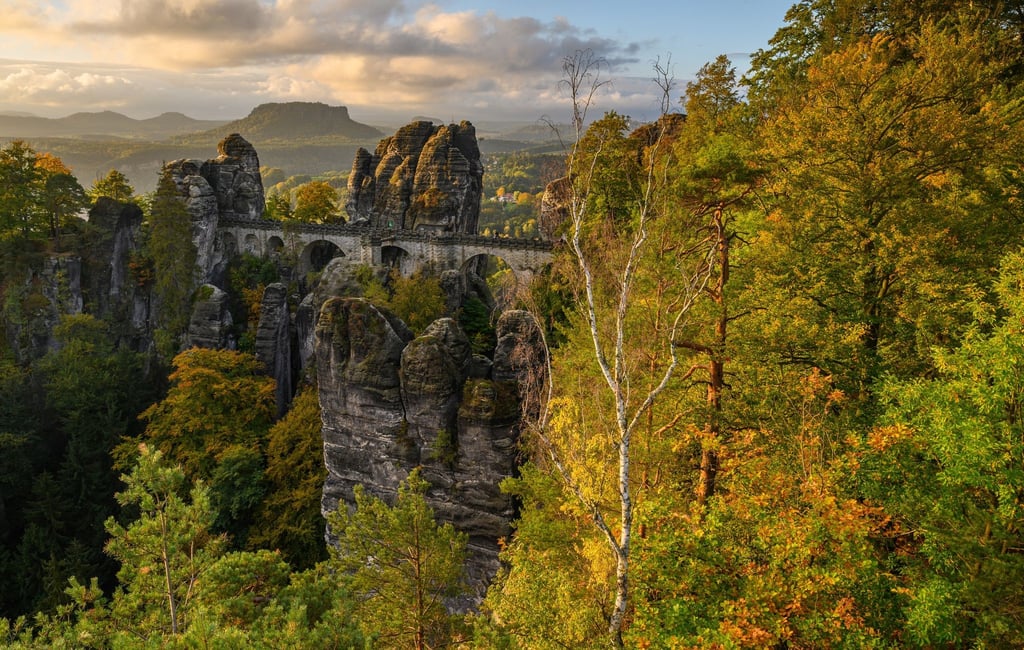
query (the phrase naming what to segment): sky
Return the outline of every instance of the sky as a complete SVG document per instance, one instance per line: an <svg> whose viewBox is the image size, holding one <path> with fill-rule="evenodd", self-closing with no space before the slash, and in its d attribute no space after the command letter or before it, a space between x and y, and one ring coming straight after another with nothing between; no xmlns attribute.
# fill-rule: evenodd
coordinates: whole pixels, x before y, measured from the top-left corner
<svg viewBox="0 0 1024 650"><path fill-rule="evenodd" d="M751 53L766 46L795 0L512 0L437 0L431 3L414 0L0 0L0 112L22 111L53 118L79 111L113 110L141 120L172 110L200 119L236 119L265 102L314 101L347 106L354 120L370 123L427 116L446 121L569 119L568 99L559 84L563 59L578 50L589 50L603 62L600 79L608 81L594 107L600 110L615 110L641 120L657 116L659 91L652 81L655 61L672 72L677 98L702 65L726 53L740 74L746 71Z"/></svg>

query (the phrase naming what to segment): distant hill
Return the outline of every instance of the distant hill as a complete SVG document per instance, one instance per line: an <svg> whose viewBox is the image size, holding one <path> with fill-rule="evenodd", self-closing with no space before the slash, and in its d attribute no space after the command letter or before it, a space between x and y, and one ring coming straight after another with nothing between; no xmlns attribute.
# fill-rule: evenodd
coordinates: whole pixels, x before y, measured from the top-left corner
<svg viewBox="0 0 1024 650"><path fill-rule="evenodd" d="M336 140L364 140L381 138L384 134L376 128L351 120L346 106L331 106L317 102L289 102L285 103L270 103L259 105L246 117L182 139L189 141L208 139L218 141L230 133L238 133L254 144L278 141L317 140L323 141Z"/></svg>
<svg viewBox="0 0 1024 650"><path fill-rule="evenodd" d="M225 121L197 120L178 113L165 113L159 116L142 120L137 120L116 112L106 111L94 113L80 112L61 118L45 118L36 116L0 114L0 136L8 138L86 137L94 140L98 136L156 141L187 133L208 130L224 123Z"/></svg>

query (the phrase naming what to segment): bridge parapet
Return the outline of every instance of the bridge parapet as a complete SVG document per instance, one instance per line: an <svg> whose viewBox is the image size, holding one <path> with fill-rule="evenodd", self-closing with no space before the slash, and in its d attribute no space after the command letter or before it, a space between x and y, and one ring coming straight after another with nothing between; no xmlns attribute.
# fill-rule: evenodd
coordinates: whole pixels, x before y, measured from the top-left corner
<svg viewBox="0 0 1024 650"><path fill-rule="evenodd" d="M462 269L469 260L480 255L491 255L504 259L514 271L525 279L531 277L550 261L554 243L545 240L492 237L459 233L400 230L350 224L303 224L239 218L221 218L217 227L222 233L229 233L238 241L261 239L261 243L245 248L258 254L269 254L272 248L266 244L274 237L292 247L301 246L303 250L318 241L327 241L337 246L344 256L356 263L381 263L385 257L382 249L390 247L401 249L410 258L402 264L403 274L427 266Z"/></svg>

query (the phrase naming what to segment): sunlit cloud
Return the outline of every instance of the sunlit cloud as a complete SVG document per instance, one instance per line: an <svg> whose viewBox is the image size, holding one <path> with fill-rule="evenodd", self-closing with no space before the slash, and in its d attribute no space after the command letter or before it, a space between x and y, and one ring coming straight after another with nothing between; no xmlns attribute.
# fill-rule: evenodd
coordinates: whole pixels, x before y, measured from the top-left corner
<svg viewBox="0 0 1024 650"><path fill-rule="evenodd" d="M175 91L184 91L197 106L236 106L286 100L330 101L354 107L383 108L409 113L437 109L457 112L468 107L489 108L506 113L514 109L535 114L558 107L563 100L549 91L557 87L564 55L587 48L606 61L611 72L637 62L641 43L622 43L578 27L563 18L547 21L526 17L503 17L492 12L446 11L436 5L390 0L69 0L51 4L12 0L0 0L17 22L0 22L0 35L21 33L31 25L36 42L69 43L85 54L74 72L66 62L31 68L29 74L0 64L0 79L7 79L5 92L18 93L27 102L51 107L65 101L81 110L116 104L150 106L158 98L173 99L167 110L189 111ZM109 57L133 62L133 73L117 77L101 70ZM96 80L83 76L89 66L96 68Z"/></svg>
<svg viewBox="0 0 1024 650"><path fill-rule="evenodd" d="M135 90L135 85L127 79L113 75L71 71L60 68L42 68L26 66L4 73L0 67L0 95L13 97L47 106L73 105L77 102L93 105L119 106L124 104L124 96Z"/></svg>

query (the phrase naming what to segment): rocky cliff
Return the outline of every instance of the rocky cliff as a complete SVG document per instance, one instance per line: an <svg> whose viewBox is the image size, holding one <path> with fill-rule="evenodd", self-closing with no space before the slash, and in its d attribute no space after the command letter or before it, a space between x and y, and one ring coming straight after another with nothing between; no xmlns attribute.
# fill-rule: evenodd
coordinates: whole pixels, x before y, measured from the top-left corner
<svg viewBox="0 0 1024 650"><path fill-rule="evenodd" d="M165 164L165 170L169 171L192 217L193 240L197 249L197 266L200 270L199 281L217 284L231 251L222 250L217 237L217 226L221 217L231 218L260 219L263 214L265 199L256 149L238 133L225 137L218 145L218 157L210 160L182 159Z"/></svg>
<svg viewBox="0 0 1024 650"><path fill-rule="evenodd" d="M491 375L489 365L473 357L468 340L453 319L440 319L415 338L398 318L386 310L360 298L333 298L325 302L317 322L315 351L323 424L324 448L328 474L323 493L323 512L335 510L340 501L352 506L354 485L363 484L369 493L393 502L399 483L417 466L431 486L426 499L441 518L469 535L468 573L479 598L497 569L499 539L509 534L515 505L499 490L499 482L515 472L522 383L520 373L542 366L543 348L526 352L511 340L537 346L540 337L529 335L536 323L526 312L507 312L498 323L498 339L507 343L495 353L494 367L507 369L499 375Z"/></svg>
<svg viewBox="0 0 1024 650"><path fill-rule="evenodd" d="M395 134L380 141L373 154L361 148L357 151L348 183L349 199L346 207L351 222L390 228L447 232L476 233L482 187L483 167L473 125L466 121L456 124L436 126L429 121L417 121L401 128Z"/></svg>
<svg viewBox="0 0 1024 650"><path fill-rule="evenodd" d="M55 348L54 329L62 316L87 312L107 321L117 342L136 350L145 350L151 341L149 292L143 269L137 267L138 239L143 216L137 205L119 202L103 197L89 211L89 230L78 235L81 244L74 253L36 254L26 251L21 268L10 277L5 292L5 304L0 333L19 362L28 362Z"/></svg>

